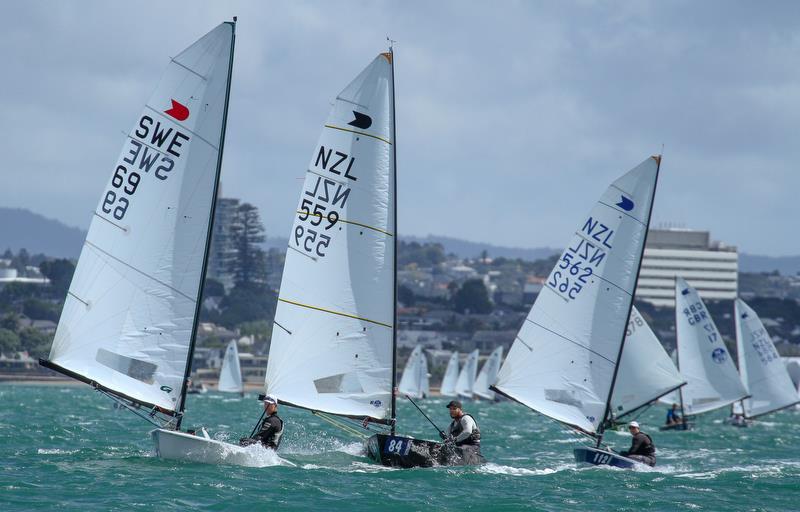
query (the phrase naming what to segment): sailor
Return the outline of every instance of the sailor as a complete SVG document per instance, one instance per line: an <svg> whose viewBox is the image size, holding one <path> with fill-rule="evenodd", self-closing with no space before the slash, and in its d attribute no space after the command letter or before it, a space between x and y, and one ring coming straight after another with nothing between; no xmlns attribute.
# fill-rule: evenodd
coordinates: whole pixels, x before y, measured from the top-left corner
<svg viewBox="0 0 800 512"><path fill-rule="evenodd" d="M678 424L682 422L681 416L677 413L678 405L677 403L673 403L671 409L668 410L665 423L667 425L673 425Z"/></svg>
<svg viewBox="0 0 800 512"><path fill-rule="evenodd" d="M452 441L457 447L470 446L475 446L479 453L480 443L480 431L474 418L471 415L463 413L461 401L453 400L448 403L448 407L450 416L453 420L449 426L447 434L441 437L447 441Z"/></svg>
<svg viewBox="0 0 800 512"><path fill-rule="evenodd" d="M264 408L266 416L261 423L259 430L252 438L244 438L240 439L240 445L247 445L259 442L269 449L277 450L280 443L284 428L284 421L277 415L278 405L278 398L274 395L266 395L264 398Z"/></svg>
<svg viewBox="0 0 800 512"><path fill-rule="evenodd" d="M655 454L656 450L651 437L647 434L641 432L638 422L632 420L628 427L632 437L632 441L631 448L627 451L621 452L621 455L650 466L655 466L656 462Z"/></svg>

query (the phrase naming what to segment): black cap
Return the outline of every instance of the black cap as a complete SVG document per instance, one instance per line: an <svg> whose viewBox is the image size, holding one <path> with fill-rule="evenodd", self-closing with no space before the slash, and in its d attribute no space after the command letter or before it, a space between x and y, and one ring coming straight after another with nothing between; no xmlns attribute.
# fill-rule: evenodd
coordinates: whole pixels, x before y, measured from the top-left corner
<svg viewBox="0 0 800 512"><path fill-rule="evenodd" d="M446 407L449 409L449 408L454 407L461 409L462 408L462 404L460 401L456 400L453 400L449 402Z"/></svg>

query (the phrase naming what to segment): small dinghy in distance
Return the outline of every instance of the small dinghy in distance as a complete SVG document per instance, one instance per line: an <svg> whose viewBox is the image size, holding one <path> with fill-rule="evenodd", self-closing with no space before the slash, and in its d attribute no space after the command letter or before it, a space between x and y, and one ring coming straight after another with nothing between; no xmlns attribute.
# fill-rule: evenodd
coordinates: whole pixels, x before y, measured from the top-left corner
<svg viewBox="0 0 800 512"><path fill-rule="evenodd" d="M459 374L455 390L457 396L468 399L472 399L474 394L474 390L478 367L479 350L476 349L469 353Z"/></svg>
<svg viewBox="0 0 800 512"><path fill-rule="evenodd" d="M235 339L230 341L226 348L221 369L217 388L219 392L232 393L237 393L244 396L244 389L237 343Z"/></svg>
<svg viewBox="0 0 800 512"><path fill-rule="evenodd" d="M417 345L410 355L407 362L400 382L399 389L400 393L411 397L417 399L425 398L430 395L430 391L427 359L421 345Z"/></svg>
<svg viewBox="0 0 800 512"><path fill-rule="evenodd" d="M48 360L42 360L40 364L90 385L159 428L153 435L158 453L165 457L194 460L181 450L190 435L177 432L183 420L203 284L207 262L223 152L234 51L235 20L221 24L173 58L128 136L109 182L94 215L68 293ZM215 444L220 442L193 435L191 444Z"/></svg>
<svg viewBox="0 0 800 512"><path fill-rule="evenodd" d="M497 399L496 393L489 388L496 380L499 369L502 362L503 352L503 346L498 346L492 352L481 369L475 381L474 390L474 395L483 399L493 401Z"/></svg>
<svg viewBox="0 0 800 512"><path fill-rule="evenodd" d="M454 351L449 360L440 387L440 395L443 397L453 397L457 396L456 386L459 374L459 352Z"/></svg>
<svg viewBox="0 0 800 512"><path fill-rule="evenodd" d="M749 394L738 373L722 337L698 292L681 277L677 277L675 282L677 351L679 372L686 377L687 385L677 390L683 418L692 417L728 406L745 398ZM685 427L669 426L663 430L690 430L690 425Z"/></svg>
<svg viewBox="0 0 800 512"><path fill-rule="evenodd" d="M611 418L612 402L647 234L660 164L660 156L653 156L612 183L576 230L546 282L516 338L500 371L493 390L592 438L595 445L574 448L576 462L630 468L637 462L601 447L605 427Z"/></svg>
<svg viewBox="0 0 800 512"><path fill-rule="evenodd" d="M731 422L736 426L748 425L746 421L796 405L800 400L788 371L773 343L770 336L756 312L741 299L736 299L735 304L737 346L739 369L741 377L751 396L733 405L733 416L740 415L744 421Z"/></svg>

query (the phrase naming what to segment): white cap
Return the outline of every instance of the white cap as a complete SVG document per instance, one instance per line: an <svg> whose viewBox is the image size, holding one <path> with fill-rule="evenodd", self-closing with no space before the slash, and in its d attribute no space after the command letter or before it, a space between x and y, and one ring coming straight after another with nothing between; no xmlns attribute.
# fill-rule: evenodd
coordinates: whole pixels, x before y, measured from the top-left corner
<svg viewBox="0 0 800 512"><path fill-rule="evenodd" d="M278 400L276 396L272 394L270 394L265 396L264 401L267 404L273 404L277 405L278 404Z"/></svg>
<svg viewBox="0 0 800 512"><path fill-rule="evenodd" d="M640 426L638 422L636 421L631 421L628 426L630 427L628 428L640 428Z"/></svg>

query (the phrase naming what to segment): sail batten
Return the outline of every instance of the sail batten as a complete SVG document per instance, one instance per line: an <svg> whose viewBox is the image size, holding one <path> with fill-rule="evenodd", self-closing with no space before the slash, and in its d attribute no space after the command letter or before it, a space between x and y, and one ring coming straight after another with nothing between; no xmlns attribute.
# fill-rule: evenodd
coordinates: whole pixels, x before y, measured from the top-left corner
<svg viewBox="0 0 800 512"><path fill-rule="evenodd" d="M179 54L180 64L172 60L127 136L108 183L95 210L69 290L49 356L50 363L110 393L174 416L180 413L185 395L185 381L191 358L201 285L207 257L210 227L219 173L233 57L234 24L224 22ZM187 62L194 71L183 68Z"/></svg>
<svg viewBox="0 0 800 512"><path fill-rule="evenodd" d="M649 158L611 184L576 230L558 262L546 280L545 287L554 293L540 293L500 369L494 389L537 411L592 436L600 428L607 413L641 260L658 174L658 158Z"/></svg>
<svg viewBox="0 0 800 512"><path fill-rule="evenodd" d="M385 420L393 416L394 350L395 222L395 173L394 146L386 142L394 139L393 72L389 60L379 55L337 96L305 172L303 188L295 211L275 318L281 329L274 329L265 381L266 391L278 396L281 402L329 414Z"/></svg>

